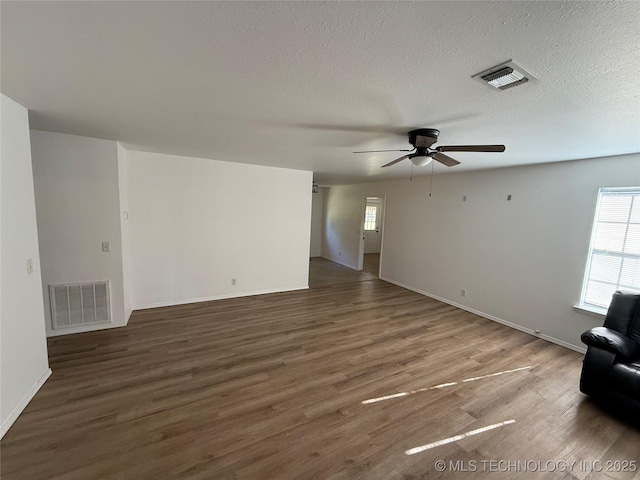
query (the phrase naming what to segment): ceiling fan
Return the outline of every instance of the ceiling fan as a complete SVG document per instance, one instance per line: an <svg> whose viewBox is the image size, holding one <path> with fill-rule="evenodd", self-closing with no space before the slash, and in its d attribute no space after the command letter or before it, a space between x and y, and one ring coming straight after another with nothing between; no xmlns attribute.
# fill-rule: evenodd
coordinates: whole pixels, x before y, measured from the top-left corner
<svg viewBox="0 0 640 480"><path fill-rule="evenodd" d="M358 151L352 153L371 153L397 151L412 152L388 163L382 166L382 168L391 166L405 159L410 159L413 164L417 166L424 166L429 164L433 159L449 167L458 165L460 162L441 152L504 152L506 148L504 145L467 145L441 146L434 148L430 148L436 143L440 131L436 129L423 128L425 129L418 129L408 132L409 142L415 148L408 150L390 150Z"/></svg>

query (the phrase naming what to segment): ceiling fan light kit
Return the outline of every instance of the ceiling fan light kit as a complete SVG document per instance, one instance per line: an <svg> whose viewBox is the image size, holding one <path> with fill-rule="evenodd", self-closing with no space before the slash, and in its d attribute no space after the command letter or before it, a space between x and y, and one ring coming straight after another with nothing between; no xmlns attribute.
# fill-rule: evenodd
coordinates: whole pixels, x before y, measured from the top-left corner
<svg viewBox="0 0 640 480"><path fill-rule="evenodd" d="M422 167L425 166L432 162L432 158L429 156L416 156L410 159L414 166Z"/></svg>

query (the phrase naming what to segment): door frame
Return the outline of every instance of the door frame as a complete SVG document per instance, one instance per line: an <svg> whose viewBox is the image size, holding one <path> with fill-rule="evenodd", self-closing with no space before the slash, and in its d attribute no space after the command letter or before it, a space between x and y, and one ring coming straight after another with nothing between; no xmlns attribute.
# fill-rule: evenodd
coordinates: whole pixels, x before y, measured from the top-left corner
<svg viewBox="0 0 640 480"><path fill-rule="evenodd" d="M386 194L370 194L362 196L361 204L360 221L358 232L359 243L358 254L358 259L357 270L361 271L363 270L365 245L364 232L364 224L367 198L375 197L381 199L381 204L382 220L380 223L380 259L378 273L378 278L380 277L380 273L382 269L382 261L384 249L384 238L386 218L386 212L387 198Z"/></svg>

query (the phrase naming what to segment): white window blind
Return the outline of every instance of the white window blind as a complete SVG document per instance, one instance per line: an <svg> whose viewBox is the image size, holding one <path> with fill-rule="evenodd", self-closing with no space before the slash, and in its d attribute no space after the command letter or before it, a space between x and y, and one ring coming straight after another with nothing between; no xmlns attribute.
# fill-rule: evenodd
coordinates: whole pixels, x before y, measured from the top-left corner
<svg viewBox="0 0 640 480"><path fill-rule="evenodd" d="M640 293L640 187L613 189L600 188L581 300L581 305L607 309L613 294L616 290L621 290Z"/></svg>

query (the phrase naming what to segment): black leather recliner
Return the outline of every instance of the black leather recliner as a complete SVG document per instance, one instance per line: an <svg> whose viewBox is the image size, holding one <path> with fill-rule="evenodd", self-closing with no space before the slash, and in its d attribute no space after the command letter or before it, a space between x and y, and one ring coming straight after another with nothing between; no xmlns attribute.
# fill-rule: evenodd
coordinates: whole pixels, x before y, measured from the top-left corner
<svg viewBox="0 0 640 480"><path fill-rule="evenodd" d="M584 358L580 384L580 390L598 402L614 408L617 413L632 419L640 419L640 294L633 294L616 291L613 297L604 321L604 326L594 328L582 334L581 339L588 347Z"/></svg>

